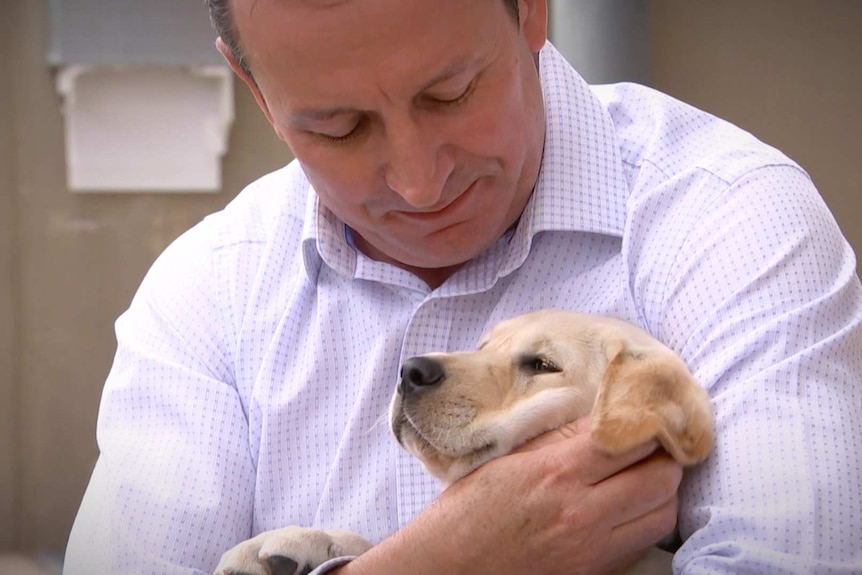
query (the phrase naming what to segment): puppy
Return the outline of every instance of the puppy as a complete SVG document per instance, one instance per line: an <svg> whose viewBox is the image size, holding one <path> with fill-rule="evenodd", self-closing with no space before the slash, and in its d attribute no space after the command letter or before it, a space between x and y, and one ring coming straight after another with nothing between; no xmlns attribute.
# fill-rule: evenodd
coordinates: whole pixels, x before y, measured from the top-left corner
<svg viewBox="0 0 862 575"><path fill-rule="evenodd" d="M541 310L503 321L482 338L476 352L434 353L406 359L390 407L390 427L399 444L419 459L430 473L447 486L493 458L505 455L528 440L591 412L591 435L598 448L612 455L622 453L655 437L672 457L684 466L698 464L712 451L713 422L709 397L676 354L641 329L616 319L557 310ZM266 532L240 544L224 554L216 570L217 575L305 574L332 557L363 554L373 545L354 533L290 527ZM670 554L656 550L631 569L631 573L669 572Z"/></svg>

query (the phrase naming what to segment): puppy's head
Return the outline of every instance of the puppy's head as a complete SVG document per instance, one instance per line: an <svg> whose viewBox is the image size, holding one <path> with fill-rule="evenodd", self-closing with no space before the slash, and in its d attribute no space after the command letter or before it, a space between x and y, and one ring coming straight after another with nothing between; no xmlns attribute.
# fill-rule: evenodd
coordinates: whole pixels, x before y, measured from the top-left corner
<svg viewBox="0 0 862 575"><path fill-rule="evenodd" d="M653 427L662 417L649 418L645 415L664 407L645 405L632 408L626 390L630 386L643 386L645 376L650 388L683 387L684 396L664 390L647 397L649 402L694 403L694 409L686 407L674 412L674 425L688 426L689 417L680 418L678 411L704 413L704 404L711 446L711 421L707 397L673 353L645 333L623 322L602 317L545 309L501 322L483 337L476 352L434 353L408 359L401 368L401 379L390 406L390 422L395 437L403 447L419 458L431 473L447 485L489 460L507 453L537 435L603 407L593 425L593 434L609 452L624 450L652 437L676 436ZM630 424L632 418L650 422L644 430ZM623 418L616 417L615 404L626 405Z"/></svg>

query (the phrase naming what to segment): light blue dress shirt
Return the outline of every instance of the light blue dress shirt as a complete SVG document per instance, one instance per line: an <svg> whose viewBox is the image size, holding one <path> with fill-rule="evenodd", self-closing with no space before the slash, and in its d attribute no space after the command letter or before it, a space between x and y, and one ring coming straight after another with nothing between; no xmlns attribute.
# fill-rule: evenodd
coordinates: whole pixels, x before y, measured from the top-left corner
<svg viewBox="0 0 862 575"><path fill-rule="evenodd" d="M439 494L438 484L391 439L385 415L403 358L431 351L472 349L483 332L499 320L536 308L557 307L618 317L637 324L677 351L710 393L716 414L716 451L703 465L687 473L681 489L680 528L685 542L673 560L676 573L862 573L862 296L853 253L803 169L740 129L650 89L630 84L590 88L549 44L540 55L547 122L546 145L537 187L517 227L435 290L404 270L369 259L354 249L344 225L320 204L296 162L251 184L232 203L176 240L153 265L127 312L117 322L118 351L103 393L97 432L101 453L71 536L66 561L66 574L211 572L223 551L256 533L289 525L350 529L378 541L404 526Z"/></svg>

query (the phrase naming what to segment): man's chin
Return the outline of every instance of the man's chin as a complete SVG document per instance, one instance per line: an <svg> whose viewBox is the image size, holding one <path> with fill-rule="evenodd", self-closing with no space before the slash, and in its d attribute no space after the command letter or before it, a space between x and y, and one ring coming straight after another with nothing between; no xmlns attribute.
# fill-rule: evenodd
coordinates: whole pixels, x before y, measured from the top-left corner
<svg viewBox="0 0 862 575"><path fill-rule="evenodd" d="M372 260L385 262L406 270L421 278L430 284L440 284L471 260L478 256L487 249L487 241L472 234L472 243L464 249L453 249L450 242L439 236L443 231L422 239L414 245L387 245L382 241L375 245L354 231L353 236L353 243L361 252ZM465 234L465 230L450 230L451 233ZM493 244L495 240L491 240L489 244ZM476 240L480 240L477 246Z"/></svg>

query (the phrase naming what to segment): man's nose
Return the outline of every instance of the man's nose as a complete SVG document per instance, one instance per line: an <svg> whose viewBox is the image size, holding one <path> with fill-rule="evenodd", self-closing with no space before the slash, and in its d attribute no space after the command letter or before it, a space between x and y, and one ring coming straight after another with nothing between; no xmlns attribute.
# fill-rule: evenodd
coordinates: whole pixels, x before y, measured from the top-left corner
<svg viewBox="0 0 862 575"><path fill-rule="evenodd" d="M387 186L403 198L412 206L418 208L432 207L440 201L445 184L454 167L454 163L451 157L439 143L439 135L411 119L392 126L389 136L389 155L384 174Z"/></svg>

